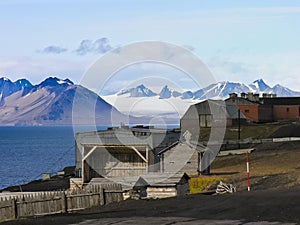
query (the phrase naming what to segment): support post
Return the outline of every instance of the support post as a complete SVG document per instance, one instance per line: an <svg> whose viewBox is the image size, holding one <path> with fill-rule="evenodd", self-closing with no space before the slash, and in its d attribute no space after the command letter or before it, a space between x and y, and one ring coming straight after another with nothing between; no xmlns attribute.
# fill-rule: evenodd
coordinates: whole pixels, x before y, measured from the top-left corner
<svg viewBox="0 0 300 225"><path fill-rule="evenodd" d="M149 151L148 153L149 149L147 145L146 147L146 173L150 172L149 171Z"/></svg>
<svg viewBox="0 0 300 225"><path fill-rule="evenodd" d="M84 184L85 180L85 170L84 165L85 167L84 162L83 158L85 157L85 149L83 145L82 148L82 163L81 161L82 165L82 171L81 169L82 177L81 175L82 179L82 184Z"/></svg>
<svg viewBox="0 0 300 225"><path fill-rule="evenodd" d="M106 189L102 188L100 190L100 205L105 205L106 203L105 194L105 190Z"/></svg>
<svg viewBox="0 0 300 225"><path fill-rule="evenodd" d="M248 191L250 191L250 184L251 186L250 180L250 176L249 161L249 155L248 157L249 154L247 150L246 155L246 164L247 170L248 184Z"/></svg>
<svg viewBox="0 0 300 225"><path fill-rule="evenodd" d="M11 203L12 205L13 219L17 219L18 217L18 212L17 205L16 201L18 201L14 198L12 198Z"/></svg>
<svg viewBox="0 0 300 225"><path fill-rule="evenodd" d="M241 128L241 122L240 121L241 117L241 113L239 108L238 110L238 147L240 150L240 142L241 136L240 138Z"/></svg>
<svg viewBox="0 0 300 225"><path fill-rule="evenodd" d="M202 153L198 152L197 167L197 169L198 177L201 173L201 154Z"/></svg>
<svg viewBox="0 0 300 225"><path fill-rule="evenodd" d="M164 170L164 155L162 152L161 157L161 173L162 173L166 172Z"/></svg>
<svg viewBox="0 0 300 225"><path fill-rule="evenodd" d="M62 213L67 213L68 211L67 204L67 200L65 192L66 191L62 191L61 199L62 207Z"/></svg>

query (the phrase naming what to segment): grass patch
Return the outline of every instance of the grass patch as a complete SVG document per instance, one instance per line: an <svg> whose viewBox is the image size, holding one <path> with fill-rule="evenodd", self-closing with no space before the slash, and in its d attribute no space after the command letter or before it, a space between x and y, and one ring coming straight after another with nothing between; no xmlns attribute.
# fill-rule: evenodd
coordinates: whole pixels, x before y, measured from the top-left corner
<svg viewBox="0 0 300 225"><path fill-rule="evenodd" d="M190 193L193 194L200 193L209 190L210 187L215 184L219 182L224 179L220 177L202 177L192 176L190 180L189 181Z"/></svg>
<svg viewBox="0 0 300 225"><path fill-rule="evenodd" d="M284 126L281 124L251 124L247 125L242 125L241 127L241 131L240 136L241 134L241 139L245 139L249 138L256 139L261 139L270 137L273 133L281 127ZM200 127L200 133L198 134L194 134L192 137L195 141L197 137L198 137L200 141L208 141L211 133L211 128L204 128ZM225 136L224 139L227 140L237 140L238 136L238 127L227 127L225 132Z"/></svg>

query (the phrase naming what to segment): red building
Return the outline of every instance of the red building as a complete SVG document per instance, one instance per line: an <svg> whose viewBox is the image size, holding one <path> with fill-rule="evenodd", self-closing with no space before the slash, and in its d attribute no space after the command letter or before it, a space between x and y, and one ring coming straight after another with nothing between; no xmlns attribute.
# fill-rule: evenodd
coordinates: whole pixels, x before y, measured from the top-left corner
<svg viewBox="0 0 300 225"><path fill-rule="evenodd" d="M273 109L273 121L286 120L299 120L300 116L300 98L298 97L279 97L277 98L261 98L260 100L263 105L267 106L271 106Z"/></svg>
<svg viewBox="0 0 300 225"><path fill-rule="evenodd" d="M262 95L265 97L259 98L259 94L253 94L242 94L241 97L238 97L237 94L231 94L229 98L224 101L236 104L247 120L253 122L268 122L286 120L300 120L300 97L277 97L274 95Z"/></svg>

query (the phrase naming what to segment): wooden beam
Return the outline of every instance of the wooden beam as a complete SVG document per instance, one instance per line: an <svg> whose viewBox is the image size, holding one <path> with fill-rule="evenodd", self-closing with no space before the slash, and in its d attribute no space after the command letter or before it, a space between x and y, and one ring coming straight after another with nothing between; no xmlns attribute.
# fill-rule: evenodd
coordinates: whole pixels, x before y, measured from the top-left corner
<svg viewBox="0 0 300 225"><path fill-rule="evenodd" d="M146 167L146 173L150 172L149 171L149 167L148 169L149 165L148 163L149 159L149 155L148 151L149 149L147 145L146 147L146 158L147 162Z"/></svg>
<svg viewBox="0 0 300 225"><path fill-rule="evenodd" d="M84 161L96 150L97 146L94 146L88 153L85 157L84 155L82 161Z"/></svg>
<svg viewBox="0 0 300 225"><path fill-rule="evenodd" d="M85 148L86 147L82 146L82 162L81 160L82 165L81 172L82 184L84 184L85 180L85 167L83 158L85 153Z"/></svg>
<svg viewBox="0 0 300 225"><path fill-rule="evenodd" d="M148 160L137 150L139 149L137 149L133 146L129 146L140 156L141 160L142 158L144 162L148 163Z"/></svg>
<svg viewBox="0 0 300 225"><path fill-rule="evenodd" d="M85 162L88 157L94 152L97 147L98 146L95 146L90 150L86 156L84 156L85 152L85 149L83 145L82 157L83 155L82 162L82 181L84 184L87 180L85 176L86 176L85 166Z"/></svg>

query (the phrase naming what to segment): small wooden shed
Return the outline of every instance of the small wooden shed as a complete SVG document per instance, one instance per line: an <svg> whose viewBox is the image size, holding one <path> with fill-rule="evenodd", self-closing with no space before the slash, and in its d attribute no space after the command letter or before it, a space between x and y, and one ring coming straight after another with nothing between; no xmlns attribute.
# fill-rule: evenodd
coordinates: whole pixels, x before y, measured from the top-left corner
<svg viewBox="0 0 300 225"><path fill-rule="evenodd" d="M162 174L155 173L151 174L147 174L142 176L137 180L136 184L133 189L138 193L140 193L140 197L153 198L165 198L172 197L189 194L189 182L190 177L186 173L180 174Z"/></svg>

